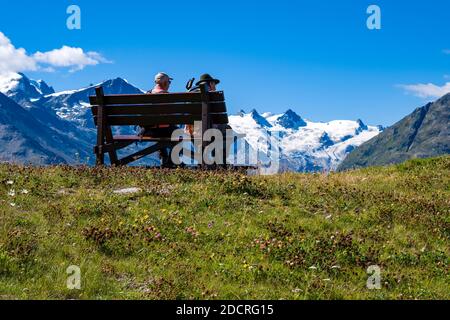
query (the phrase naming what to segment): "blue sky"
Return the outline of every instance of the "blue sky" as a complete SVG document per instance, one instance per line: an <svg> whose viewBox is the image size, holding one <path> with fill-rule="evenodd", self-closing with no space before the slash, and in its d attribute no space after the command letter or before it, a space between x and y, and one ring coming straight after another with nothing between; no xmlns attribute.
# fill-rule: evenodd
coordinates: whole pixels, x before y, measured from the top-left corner
<svg viewBox="0 0 450 320"><path fill-rule="evenodd" d="M304 1L300 0L258 1L147 1L131 0L125 1L83 0L38 2L23 0L3 3L0 13L0 30L16 48L25 48L28 55L38 52L46 52L66 46L81 48L86 52L95 51L112 63L102 63L73 72L66 68L59 67L50 72L41 69L33 71L21 70L33 78L42 78L58 90L73 89L119 76L144 89L150 89L154 73L165 70L175 78L172 91L183 91L186 81L207 71L222 80L220 88L225 91L230 112L255 108L260 111L282 112L290 108L309 120L324 121L336 119L361 119L370 124L390 125L433 98L429 91L437 90L450 82L450 40L450 2L446 0L423 1L389 0ZM81 8L82 30L68 30L66 26L67 6L75 4ZM374 3L381 8L382 30L368 30L366 8ZM419 85L408 91L399 85Z"/></svg>

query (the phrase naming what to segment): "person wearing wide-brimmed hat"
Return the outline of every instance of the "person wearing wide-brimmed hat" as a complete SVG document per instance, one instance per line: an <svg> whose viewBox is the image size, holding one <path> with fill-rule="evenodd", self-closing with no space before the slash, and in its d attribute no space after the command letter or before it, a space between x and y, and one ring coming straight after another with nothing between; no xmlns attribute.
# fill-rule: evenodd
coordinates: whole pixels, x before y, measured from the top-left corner
<svg viewBox="0 0 450 320"><path fill-rule="evenodd" d="M220 83L220 80L218 79L213 78L210 74L202 74L199 81L195 83L195 86L191 88L187 87L187 88L190 92L200 92L200 85L202 84L206 84L207 86L207 90L210 91L216 91L216 85ZM195 79L189 80L191 84L188 86L192 86L192 81Z"/></svg>
<svg viewBox="0 0 450 320"><path fill-rule="evenodd" d="M189 90L189 92L200 92L200 86L201 84L205 84L207 85L207 89L209 92L214 91L216 91L216 85L220 83L220 80L218 79L213 78L210 74L206 73L200 76L200 80L194 84L196 86ZM192 137L194 134L194 126L192 125L186 125L185 128L185 132L191 135Z"/></svg>
<svg viewBox="0 0 450 320"><path fill-rule="evenodd" d="M200 92L200 85L205 84L207 85L207 89L210 93L217 90L216 86L220 83L220 80L213 77L210 74L206 73L200 76L200 80L194 85L196 86L189 91L192 92ZM224 142L223 147L225 150L229 150L229 145L227 149L227 144L231 143L233 142L227 142L226 136L227 130L233 129L227 124L214 124L213 122L212 128L220 130L224 138ZM186 125L184 131L192 136L194 135L194 125ZM226 162L226 159L223 160Z"/></svg>
<svg viewBox="0 0 450 320"><path fill-rule="evenodd" d="M220 83L220 80L218 79L213 78L211 75L206 73L206 74L201 75L200 80L195 84L196 86L190 91L198 91L201 84L206 83L208 88L208 91L216 91L216 85Z"/></svg>

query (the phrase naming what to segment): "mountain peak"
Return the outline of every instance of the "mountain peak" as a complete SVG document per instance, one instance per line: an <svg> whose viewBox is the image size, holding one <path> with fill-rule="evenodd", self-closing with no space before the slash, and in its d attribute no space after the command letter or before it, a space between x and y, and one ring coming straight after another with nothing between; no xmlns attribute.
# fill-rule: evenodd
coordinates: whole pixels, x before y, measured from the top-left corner
<svg viewBox="0 0 450 320"><path fill-rule="evenodd" d="M127 83L128 85L128 82L124 79L120 77L117 77L117 78L106 80L108 81L104 81L107 82L119 84Z"/></svg>
<svg viewBox="0 0 450 320"><path fill-rule="evenodd" d="M297 116L298 116L293 110L289 108L285 113L286 115Z"/></svg>
<svg viewBox="0 0 450 320"><path fill-rule="evenodd" d="M42 80L30 80L31 85L33 85L41 95L47 95L55 93L55 90L44 81Z"/></svg>
<svg viewBox="0 0 450 320"><path fill-rule="evenodd" d="M361 119L357 119L357 122L360 127L367 127Z"/></svg>
<svg viewBox="0 0 450 320"><path fill-rule="evenodd" d="M18 86L19 82L22 78L22 77L23 76L18 73L9 73L5 74L1 74L0 77L0 92L4 94L7 94Z"/></svg>
<svg viewBox="0 0 450 320"><path fill-rule="evenodd" d="M118 77L114 79L110 79L103 82L96 86L102 86L105 92L105 94L118 94L143 93L143 91L137 88L132 85L126 80L122 78Z"/></svg>
<svg viewBox="0 0 450 320"><path fill-rule="evenodd" d="M436 101L436 103L445 104L450 104L450 92L446 94Z"/></svg>
<svg viewBox="0 0 450 320"><path fill-rule="evenodd" d="M368 130L368 126L360 119L357 120L358 128L356 130L355 134L358 134L364 131Z"/></svg>
<svg viewBox="0 0 450 320"><path fill-rule="evenodd" d="M254 119L257 124L263 127L272 127L272 125L262 116L258 113L256 109L252 109L250 113L251 117Z"/></svg>
<svg viewBox="0 0 450 320"><path fill-rule="evenodd" d="M26 100L39 98L43 95L40 89L40 85L35 81L28 78L25 74L21 73L10 73L6 75L3 75L0 79L0 91L17 102L22 100Z"/></svg>
<svg viewBox="0 0 450 320"><path fill-rule="evenodd" d="M277 119L277 123L284 127L284 128L297 130L301 127L303 127L307 125L305 121L296 113L291 109L288 109L282 116Z"/></svg>

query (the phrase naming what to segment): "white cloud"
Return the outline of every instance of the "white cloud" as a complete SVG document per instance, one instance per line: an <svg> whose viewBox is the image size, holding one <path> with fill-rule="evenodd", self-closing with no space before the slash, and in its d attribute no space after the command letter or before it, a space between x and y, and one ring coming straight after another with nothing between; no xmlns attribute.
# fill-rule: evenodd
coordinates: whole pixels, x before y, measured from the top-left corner
<svg viewBox="0 0 450 320"><path fill-rule="evenodd" d="M401 87L407 91L419 97L424 98L439 98L450 92L450 82L446 82L443 86L439 86L432 83L424 84L420 84L402 85L399 87Z"/></svg>
<svg viewBox="0 0 450 320"><path fill-rule="evenodd" d="M43 52L38 52L33 55L34 58L37 62L46 64L55 67L69 67L71 71L76 71L84 69L87 66L94 66L100 63L107 63L109 62L98 53L96 52L84 52L82 48L77 48L64 46L60 49L54 49L54 50L42 53Z"/></svg>
<svg viewBox="0 0 450 320"><path fill-rule="evenodd" d="M87 66L94 66L103 63L111 63L100 54L93 51L86 52L81 48L63 46L62 48L44 52L39 51L31 55L27 54L26 50L22 48L16 48L4 34L0 31L0 73L6 73L26 71L34 71L38 70L52 72L57 68L69 68L70 72L78 71L83 69Z"/></svg>
<svg viewBox="0 0 450 320"><path fill-rule="evenodd" d="M32 57L28 56L25 49L21 48L16 48L6 36L0 31L0 73L7 73L23 71L32 71L37 70L38 67L36 61Z"/></svg>

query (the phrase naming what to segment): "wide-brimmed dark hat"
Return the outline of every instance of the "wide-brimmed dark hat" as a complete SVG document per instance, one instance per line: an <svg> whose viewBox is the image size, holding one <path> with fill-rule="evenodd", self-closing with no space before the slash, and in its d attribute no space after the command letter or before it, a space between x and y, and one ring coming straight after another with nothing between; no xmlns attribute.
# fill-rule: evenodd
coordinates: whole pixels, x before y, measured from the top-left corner
<svg viewBox="0 0 450 320"><path fill-rule="evenodd" d="M201 74L200 80L196 83L196 87L197 86L203 83L208 82L215 82L217 84L221 83L220 82L220 80L216 79L214 79L211 75L207 74L203 74L202 76Z"/></svg>

